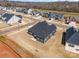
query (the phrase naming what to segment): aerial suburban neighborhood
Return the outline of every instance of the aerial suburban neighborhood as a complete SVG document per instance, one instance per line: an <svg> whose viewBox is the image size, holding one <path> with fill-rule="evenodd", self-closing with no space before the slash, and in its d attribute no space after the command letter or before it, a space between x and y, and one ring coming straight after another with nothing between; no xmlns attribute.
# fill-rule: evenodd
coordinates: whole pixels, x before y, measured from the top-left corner
<svg viewBox="0 0 79 59"><path fill-rule="evenodd" d="M79 10L76 9L79 8L79 1L72 0L74 1L66 0L68 1L63 0L63 2L61 1L53 1L51 2L50 0L48 1L42 0L40 3L39 1L33 2L29 2L28 0L28 4L26 1L15 0L17 1L9 0L0 0L0 58L79 58ZM63 7L62 5L63 3Z"/></svg>

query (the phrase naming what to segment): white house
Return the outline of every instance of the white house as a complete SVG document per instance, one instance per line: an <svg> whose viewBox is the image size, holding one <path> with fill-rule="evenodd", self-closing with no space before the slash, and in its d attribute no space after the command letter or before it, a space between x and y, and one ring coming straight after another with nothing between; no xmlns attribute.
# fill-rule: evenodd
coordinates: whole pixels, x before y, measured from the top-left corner
<svg viewBox="0 0 79 59"><path fill-rule="evenodd" d="M1 9L6 11L7 10L6 7L3 7L3 9Z"/></svg>
<svg viewBox="0 0 79 59"><path fill-rule="evenodd" d="M79 54L79 31L77 32L70 37L67 41L65 46L65 50L70 52Z"/></svg>
<svg viewBox="0 0 79 59"><path fill-rule="evenodd" d="M2 20L6 22L8 24L19 23L20 21L20 24L22 20L22 16L18 16L13 14L4 13L6 14L2 15Z"/></svg>
<svg viewBox="0 0 79 59"><path fill-rule="evenodd" d="M75 21L71 21L68 25L68 27L72 27L77 28L76 23Z"/></svg>
<svg viewBox="0 0 79 59"><path fill-rule="evenodd" d="M4 7L0 6L0 10L4 9L2 8Z"/></svg>
<svg viewBox="0 0 79 59"><path fill-rule="evenodd" d="M32 9L29 9L28 12L28 14L32 14Z"/></svg>

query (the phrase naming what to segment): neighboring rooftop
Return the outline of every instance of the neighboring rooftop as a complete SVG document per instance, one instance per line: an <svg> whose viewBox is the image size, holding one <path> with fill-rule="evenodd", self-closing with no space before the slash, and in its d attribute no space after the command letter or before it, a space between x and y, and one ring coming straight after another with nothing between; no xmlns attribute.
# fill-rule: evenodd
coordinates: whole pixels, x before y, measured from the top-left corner
<svg viewBox="0 0 79 59"><path fill-rule="evenodd" d="M62 44L64 44L64 46L67 41L68 40L73 36L71 35L75 35L73 34L77 32L75 28L71 27L72 28L68 28L65 33L64 31L63 33L62 40Z"/></svg>
<svg viewBox="0 0 79 59"><path fill-rule="evenodd" d="M68 40L66 41L69 43L76 44L74 45L79 45L79 31L77 32Z"/></svg>
<svg viewBox="0 0 79 59"><path fill-rule="evenodd" d="M7 22L12 18L10 17L14 16L14 14L10 14L6 13L1 17L5 18L5 21Z"/></svg>
<svg viewBox="0 0 79 59"><path fill-rule="evenodd" d="M69 41L69 38L76 32L76 28L75 30L72 26L71 28L67 29L65 38L67 42L68 39Z"/></svg>

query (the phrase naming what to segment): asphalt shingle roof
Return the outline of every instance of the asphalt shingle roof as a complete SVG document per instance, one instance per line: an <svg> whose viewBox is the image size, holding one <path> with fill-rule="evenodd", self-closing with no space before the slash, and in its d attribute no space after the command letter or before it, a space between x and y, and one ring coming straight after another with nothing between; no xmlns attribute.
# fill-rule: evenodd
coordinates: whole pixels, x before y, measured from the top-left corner
<svg viewBox="0 0 79 59"><path fill-rule="evenodd" d="M77 32L68 40L66 41L69 43L76 44L74 45L79 45L79 31Z"/></svg>
<svg viewBox="0 0 79 59"><path fill-rule="evenodd" d="M6 13L1 17L5 18L5 21L8 22L12 17L13 15L14 17L14 14L10 14Z"/></svg>
<svg viewBox="0 0 79 59"><path fill-rule="evenodd" d="M56 30L56 26L54 24L50 25L49 25L44 21L45 22L40 22L38 23L28 30L29 31L31 32L38 37L42 39L44 39L49 35L52 33L53 33L53 35Z"/></svg>
<svg viewBox="0 0 79 59"><path fill-rule="evenodd" d="M65 37L66 41L69 40L69 39L73 34L77 32L76 29L75 30L72 26L71 28L67 29Z"/></svg>

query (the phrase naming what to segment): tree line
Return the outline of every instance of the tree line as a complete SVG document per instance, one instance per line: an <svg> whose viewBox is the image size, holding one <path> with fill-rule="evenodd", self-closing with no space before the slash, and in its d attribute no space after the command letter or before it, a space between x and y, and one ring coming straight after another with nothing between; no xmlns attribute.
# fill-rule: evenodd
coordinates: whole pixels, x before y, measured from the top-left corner
<svg viewBox="0 0 79 59"><path fill-rule="evenodd" d="M15 6L19 7L32 8L38 9L51 10L61 11L72 12L79 12L79 2L67 2L69 1L61 2L19 2L15 1L17 2L11 1L4 1L6 2L0 1L0 5L3 6L14 6L15 8Z"/></svg>

